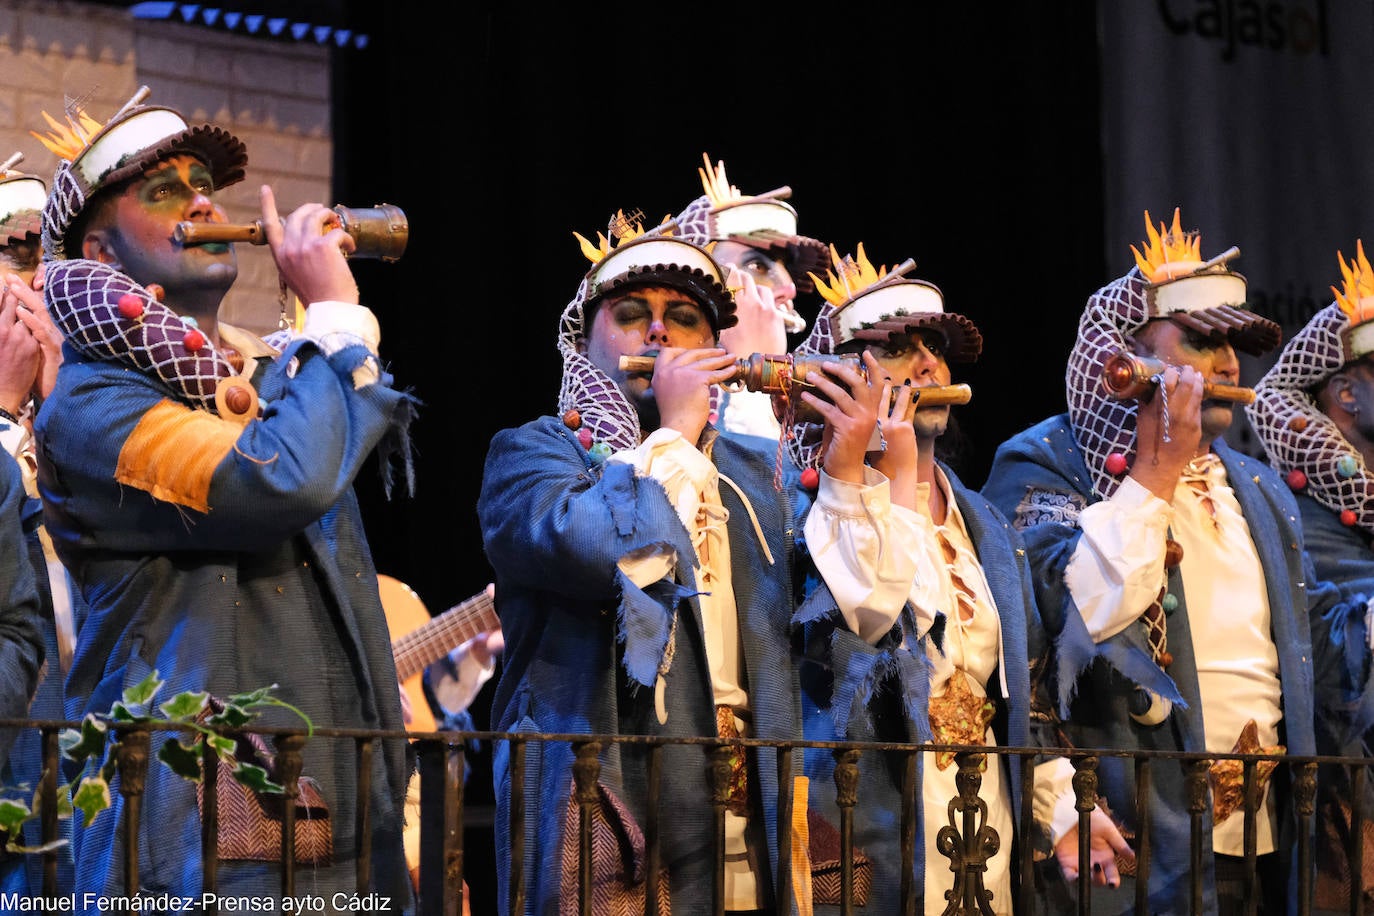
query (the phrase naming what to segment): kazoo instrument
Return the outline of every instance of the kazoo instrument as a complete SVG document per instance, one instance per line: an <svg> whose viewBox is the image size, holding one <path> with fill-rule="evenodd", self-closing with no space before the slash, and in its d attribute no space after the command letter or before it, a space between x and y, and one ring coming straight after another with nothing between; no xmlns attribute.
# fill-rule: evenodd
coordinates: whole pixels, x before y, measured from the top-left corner
<svg viewBox="0 0 1374 916"><path fill-rule="evenodd" d="M736 360L734 375L723 384L742 386L745 390L768 393L773 396L774 411L781 419L790 401L796 419L818 422L822 419L798 395L804 389L820 396L810 379L812 374L824 374L823 365L847 363L866 376L866 369L858 354L818 354L772 355L756 353ZM970 386L963 383L943 386L914 387L911 412L928 407L967 404L972 395ZM620 370L629 372L652 373L656 359L652 356L621 356L619 362Z"/></svg>
<svg viewBox="0 0 1374 916"><path fill-rule="evenodd" d="M338 218L339 226L355 240L355 250L349 257L394 262L402 256L408 243L408 220L403 211L396 206L384 203L372 208L353 208L337 205L331 208ZM262 245L267 243L262 220L244 224L232 224L186 221L178 223L173 232L174 239L184 245L220 242Z"/></svg>
<svg viewBox="0 0 1374 916"><path fill-rule="evenodd" d="M1152 394L1157 387L1156 378L1166 370L1167 364L1157 359L1133 354L1125 350L1119 350L1104 363L1101 379L1103 389L1110 396L1119 400L1139 399ZM1203 392L1206 399L1248 404L1255 400L1255 392L1252 388L1204 381Z"/></svg>

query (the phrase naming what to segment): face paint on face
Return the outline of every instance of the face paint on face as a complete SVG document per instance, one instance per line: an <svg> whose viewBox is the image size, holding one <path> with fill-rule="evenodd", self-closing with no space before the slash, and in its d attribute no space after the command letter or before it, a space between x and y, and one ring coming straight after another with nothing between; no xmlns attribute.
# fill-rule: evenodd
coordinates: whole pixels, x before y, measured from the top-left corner
<svg viewBox="0 0 1374 916"><path fill-rule="evenodd" d="M1196 369L1206 382L1234 385L1239 384L1239 361L1232 346L1226 338L1213 339L1166 319L1152 319L1134 335L1136 341L1146 349L1145 355L1152 356L1170 365L1181 367L1187 366ZM1221 435L1231 426L1234 418L1234 402L1209 400L1203 404L1202 423L1204 440L1209 442Z"/></svg>
<svg viewBox="0 0 1374 916"><path fill-rule="evenodd" d="M861 352L866 349L873 354L884 371L891 377L894 388L908 382L915 388L945 386L951 384L951 374L945 355L947 344L944 334L936 328L918 328L912 334L884 344L852 342L836 349L840 352ZM936 439L946 431L950 414L950 405L941 405L917 409L913 418L918 440L928 441Z"/></svg>
<svg viewBox="0 0 1374 916"><path fill-rule="evenodd" d="M785 263L756 248L735 241L723 240L715 243L712 254L716 261L726 267L733 266L752 277L757 285L770 289L774 296L774 304L780 307L792 303L797 293L796 285Z"/></svg>
<svg viewBox="0 0 1374 916"><path fill-rule="evenodd" d="M654 355L664 347L700 349L715 346L716 337L705 310L694 298L679 290L656 286L643 286L609 296L597 307L582 347L585 354L594 365L616 382L629 399L638 406L653 399L651 384L652 373L626 373L619 368L620 356Z"/></svg>
<svg viewBox="0 0 1374 916"><path fill-rule="evenodd" d="M214 189L209 169L195 156L179 154L156 163L121 191L115 202L113 223L108 228L109 255L119 268L141 284L157 283L165 288L171 301L187 290L221 289L227 291L237 274L236 256L232 246L225 243L183 245L175 240L175 226L182 221L226 222L224 211L210 199Z"/></svg>

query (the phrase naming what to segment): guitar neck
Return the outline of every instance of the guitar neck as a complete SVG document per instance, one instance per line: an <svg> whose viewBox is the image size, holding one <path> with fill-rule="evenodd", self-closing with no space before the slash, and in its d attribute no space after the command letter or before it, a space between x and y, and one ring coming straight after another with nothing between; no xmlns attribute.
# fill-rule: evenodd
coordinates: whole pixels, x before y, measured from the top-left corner
<svg viewBox="0 0 1374 916"><path fill-rule="evenodd" d="M405 635L393 641L392 646L397 676L402 680L417 674L472 637L500 626L492 598L484 591L453 607Z"/></svg>

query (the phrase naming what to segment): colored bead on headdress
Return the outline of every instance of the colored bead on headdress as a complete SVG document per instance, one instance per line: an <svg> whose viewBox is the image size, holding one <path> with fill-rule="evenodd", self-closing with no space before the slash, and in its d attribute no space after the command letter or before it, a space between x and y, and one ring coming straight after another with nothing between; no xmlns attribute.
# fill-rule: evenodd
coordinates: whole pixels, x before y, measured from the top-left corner
<svg viewBox="0 0 1374 916"><path fill-rule="evenodd" d="M1120 483L1120 475L1132 465L1136 449L1137 401L1116 399L1103 389L1103 367L1112 357L1128 347L1127 338L1153 319L1164 318L1211 339L1224 338L1238 349L1256 356L1276 346L1282 334L1278 324L1246 309L1246 278L1226 266L1239 252L1234 247L1207 261L1202 260L1199 232L1183 231L1177 207L1171 228L1160 222L1157 230L1145 211L1146 241L1139 249L1131 245L1136 262L1130 271L1093 293L1086 303L1067 365L1065 379L1066 399L1074 436L1083 453L1098 497L1108 498Z"/></svg>
<svg viewBox="0 0 1374 916"><path fill-rule="evenodd" d="M1255 387L1256 397L1246 413L1265 450L1267 458L1295 491L1305 492L1340 516L1343 523L1374 534L1374 478L1358 451L1346 440L1333 420L1319 408L1314 393L1349 363L1374 351L1374 273L1365 257L1361 242L1357 242L1356 256L1349 263L1337 253L1344 285L1332 288L1336 300L1314 315L1287 343L1276 362Z"/></svg>

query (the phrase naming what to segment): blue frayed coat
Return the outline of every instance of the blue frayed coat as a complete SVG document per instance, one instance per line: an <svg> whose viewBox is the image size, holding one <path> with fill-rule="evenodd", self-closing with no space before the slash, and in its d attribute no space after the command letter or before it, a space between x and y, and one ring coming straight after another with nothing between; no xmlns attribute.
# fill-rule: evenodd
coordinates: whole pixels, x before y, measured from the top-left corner
<svg viewBox="0 0 1374 916"><path fill-rule="evenodd" d="M983 491L1022 530L1031 560L1040 611L1053 647L1058 702L1066 736L1079 748L1202 752L1206 750L1186 597L1178 570L1170 570L1168 587L1179 603L1167 616L1173 662L1167 674L1151 661L1143 627L1133 626L1094 645L1063 580L1064 571L1082 533L1075 524L1017 516L1028 490L1058 495L1068 517L1097 500L1086 464L1065 414L1027 429L999 446ZM1245 517L1264 569L1282 690L1282 740L1291 755L1315 754L1313 719L1313 657L1308 615L1334 601L1333 590L1315 585L1292 492L1277 473L1262 462L1238 452L1219 440L1213 445ZM1173 913L1189 911L1190 821L1183 769L1158 760L1154 765L1149 804L1151 817L1150 910ZM1099 788L1116 816L1135 829L1137 802L1132 760L1104 755L1099 762ZM1287 861L1286 887L1294 910L1298 869L1296 831L1288 769L1280 766L1269 785L1277 793L1279 817L1278 854ZM1160 726L1144 726L1131 719L1128 705L1137 684L1175 701L1172 713ZM1093 912L1129 912L1134 906L1134 880L1125 876L1119 889L1092 888ZM1202 819L1204 913L1215 913L1210 806ZM1051 879L1051 891L1065 889Z"/></svg>
<svg viewBox="0 0 1374 916"><path fill-rule="evenodd" d="M930 633L916 640L908 606L896 628L874 646L846 630L829 590L822 585L811 594L798 612L797 621L805 633L806 661L802 672L808 741L933 742L928 713L930 669L926 651ZM999 745L1021 747L1030 746L1030 653L1039 653L1041 638L1028 560L1019 535L985 497L963 485L950 469L941 464L974 545L999 616L1008 696L1000 698L1000 677L995 671L989 682L989 696L999 702L994 726ZM873 889L865 912L898 914L901 900L901 787L903 755L866 751L861 757L854 843L873 864ZM805 753L813 809L833 825L839 822L832 750L817 747ZM923 901L925 870L934 868L954 882L948 861L925 863L924 833L931 816L919 813L922 803L918 778L915 801L918 808L914 861L907 863L920 912L940 912L947 901ZM1022 758L1010 755L990 758L990 765L1000 764L1015 823L1019 812ZM1016 856L1016 838L1001 836L999 856ZM998 912L1010 911L1011 901L993 901ZM934 766L933 758L921 753L919 766ZM817 912L838 911L830 907L818 907ZM934 814L943 823L945 811Z"/></svg>
<svg viewBox="0 0 1374 916"><path fill-rule="evenodd" d="M276 684L275 696L300 708L319 727L403 728L397 680L375 572L351 483L383 436L408 424L413 401L383 381L355 390L351 372L370 356L360 345L327 356L308 340L299 339L278 359L261 358L253 379L265 407L213 469L206 514L168 502L114 480L123 445L147 411L176 395L159 380L110 362L90 361L67 349L56 388L39 413L40 479L49 531L88 604L66 690L69 718L107 712L123 691L156 670L166 682L158 702L183 691L208 691L221 697ZM146 893L199 893L202 886L200 824L195 787L154 760L150 765L138 843L141 885ZM303 774L317 780L331 809L335 865L296 869L297 893L351 893L355 888L357 751L351 740L314 738L305 746ZM372 875L375 890L408 907L410 886L401 844L403 802L409 769L404 739L379 744L371 771ZM114 806L76 833L77 890L122 893L123 805L115 785ZM278 895L281 874L274 864L221 861L217 887L221 894ZM276 709L258 720L263 725L300 727L300 719Z"/></svg>
<svg viewBox="0 0 1374 916"><path fill-rule="evenodd" d="M517 732L715 737L715 709L702 634L693 543L661 485L622 463L595 464L558 417L545 417L495 435L488 452L478 509L486 553L496 573L495 594L506 643L491 716L495 730ZM752 717L752 737L782 741L801 739L799 687L789 631L793 602L794 497L787 486L775 490L773 454L721 435L711 454L720 474L738 484L752 508L774 561L770 565L747 508L733 488L722 482L745 675ZM569 742L530 742L524 751L524 824L512 823L512 764L509 744L498 740L494 749L497 855L501 913L509 913L513 831L521 831L526 914L558 914L563 844L577 839L563 835L574 759ZM673 916L711 913L713 813L706 781L707 756L697 744L664 749L661 787L662 864L671 877ZM765 885L776 875L777 751L765 747L748 773L757 849L770 851L758 864ZM601 751L601 784L624 804L640 830L646 826L647 747L611 745ZM617 562L637 549L670 546L679 558L673 577L641 590L618 572ZM665 686L666 725L655 714L655 676L675 626L674 653Z"/></svg>
<svg viewBox="0 0 1374 916"><path fill-rule="evenodd" d="M27 497L22 500L21 515L28 567L32 571L37 599L33 621L43 641L44 672L28 708L27 717L36 720L61 721L65 719L64 684L47 562L39 532L42 522L42 504L38 498ZM6 767L0 771L0 780L6 786L28 786L22 800L28 804L42 777L43 734L37 729L21 729L15 737ZM0 870L0 892L36 895L42 893L45 863L42 855L18 855ZM56 850L58 895L70 893L73 879L71 842ZM35 819L24 825L22 843L36 847L42 843L41 822ZM85 615L79 593L71 588L72 616L77 622ZM70 839L71 818L58 821L58 837ZM0 459L0 464L13 464L19 474L18 464ZM24 493L21 479L18 492Z"/></svg>
<svg viewBox="0 0 1374 916"><path fill-rule="evenodd" d="M26 495L19 467L13 459L0 453L0 636L0 718L27 719L41 667L45 661L45 644L42 636L39 597L33 567L30 563L24 525L30 502ZM29 783L26 791L6 793L6 797L16 796L26 804L31 803L37 778L26 768L29 758L24 748L28 735L18 730L0 730L0 784L8 790L18 789L21 781ZM0 888L24 889L25 874L23 858L0 851ZM56 679L56 656L49 663L55 671L47 676Z"/></svg>
<svg viewBox="0 0 1374 916"><path fill-rule="evenodd" d="M1374 597L1374 539L1364 528L1342 525L1338 514L1304 493L1297 497L1308 550L1318 576L1339 588L1345 601L1311 620L1316 657L1315 718L1317 749L1323 755L1369 758L1369 739L1374 728L1374 692L1366 615L1368 601ZM1344 881L1348 881L1349 803L1352 787L1348 769L1341 765L1325 765L1320 769L1317 802L1318 842L1314 858L1319 873L1317 901L1342 910ZM1374 788L1366 776L1363 814L1367 821L1374 820ZM1374 875L1364 874L1362 887L1374 886ZM1370 850L1366 839L1366 859Z"/></svg>

